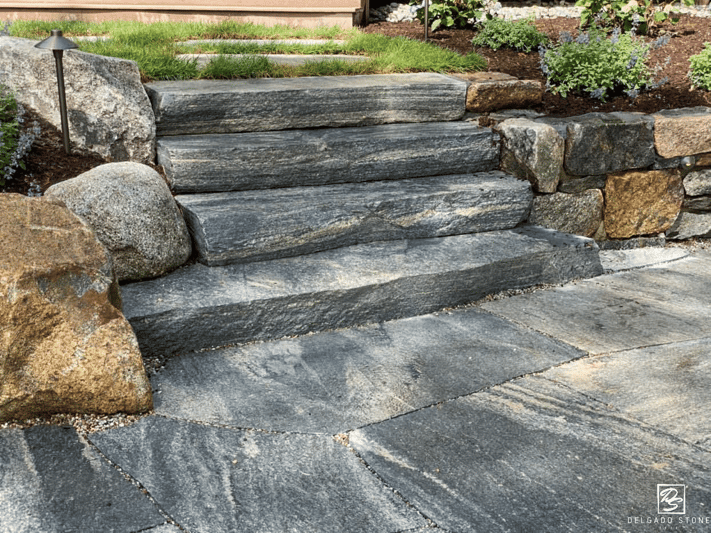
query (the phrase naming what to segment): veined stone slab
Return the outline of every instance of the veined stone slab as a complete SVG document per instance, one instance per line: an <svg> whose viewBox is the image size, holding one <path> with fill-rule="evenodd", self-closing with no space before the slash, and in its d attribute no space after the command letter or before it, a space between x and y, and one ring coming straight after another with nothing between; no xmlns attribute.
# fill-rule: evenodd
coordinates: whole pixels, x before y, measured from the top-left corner
<svg viewBox="0 0 711 533"><path fill-rule="evenodd" d="M167 514L188 531L199 533L268 532L285 531L324 532L407 531L426 525L425 521L414 509L380 482L352 452L329 435L278 434L207 426L157 417L148 417L129 427L92 434L90 439L108 458L141 483Z"/></svg>
<svg viewBox="0 0 711 533"><path fill-rule="evenodd" d="M524 374L535 372L584 356L583 352L477 309L467 309L294 338L183 355L167 362L166 367L153 377L157 415L239 427L248 427L274 431L305 432L334 434L390 419L411 411L474 392Z"/></svg>
<svg viewBox="0 0 711 533"><path fill-rule="evenodd" d="M128 481L69 426L39 425L22 431L17 429L0 429L0 531L25 533L40 532L45 533L102 531L107 532L126 532L141 531L165 523L164 519L150 500Z"/></svg>
<svg viewBox="0 0 711 533"><path fill-rule="evenodd" d="M531 376L449 402L445 402L351 432L350 445L387 484L443 530L461 532L558 531L668 531L666 525L650 527L645 518L658 518L657 484L686 484L686 517L706 517L711 496L711 453L638 421L586 396L537 376ZM673 529L702 533L709 525L674 522ZM644 525L635 525L627 520L642 517Z"/></svg>
<svg viewBox="0 0 711 533"><path fill-rule="evenodd" d="M547 378L567 386L650 425L663 428L668 432L678 437L711 450L711 421L707 415L711 399L711 362L708 357L711 338L704 338L691 341L648 347L585 359L557 367L543 374Z"/></svg>
<svg viewBox="0 0 711 533"><path fill-rule="evenodd" d="M156 115L156 127L159 135L173 135L262 131L304 128L358 126L400 122L417 122L458 120L464 115L467 85L464 81L433 73L406 74L233 80L228 81L204 80L148 83L146 87Z"/></svg>
<svg viewBox="0 0 711 533"><path fill-rule="evenodd" d="M487 173L412 179L406 180L269 190L187 195L177 197L194 238L200 261L210 266L294 256L366 242L401 239L425 238L512 228L526 219L532 198L529 184L498 171Z"/></svg>
<svg viewBox="0 0 711 533"><path fill-rule="evenodd" d="M640 113L593 113L571 118L542 118L537 121L549 124L556 128L565 139L565 168L568 173L579 176L600 175L613 172L647 167L655 163L653 119Z"/></svg>
<svg viewBox="0 0 711 533"><path fill-rule="evenodd" d="M594 241L536 227L524 227L511 230L429 239L370 243L292 258L220 267L208 267L198 264L182 268L162 278L123 286L124 312L136 332L143 354L162 356L259 339L268 339L425 314L439 309L471 302L491 293L543 283L559 283L575 278L599 275L602 269Z"/></svg>
<svg viewBox="0 0 711 533"><path fill-rule="evenodd" d="M230 191L398 179L488 171L499 166L498 136L491 131L465 122L445 122L441 123L395 124L365 127L214 135L200 135L165 137L158 141L158 163L164 166L172 188L176 193Z"/></svg>
<svg viewBox="0 0 711 533"><path fill-rule="evenodd" d="M594 354L600 354L649 346L689 341L707 337L711 322L709 303L711 299L711 256L699 252L694 256L649 268L601 276L593 280L585 280L563 287L486 303L482 305L484 309L534 329Z"/></svg>
<svg viewBox="0 0 711 533"><path fill-rule="evenodd" d="M654 115L654 139L656 150L662 157L669 158L680 156L693 155L711 151L711 109L707 107L695 107L682 109L664 110Z"/></svg>

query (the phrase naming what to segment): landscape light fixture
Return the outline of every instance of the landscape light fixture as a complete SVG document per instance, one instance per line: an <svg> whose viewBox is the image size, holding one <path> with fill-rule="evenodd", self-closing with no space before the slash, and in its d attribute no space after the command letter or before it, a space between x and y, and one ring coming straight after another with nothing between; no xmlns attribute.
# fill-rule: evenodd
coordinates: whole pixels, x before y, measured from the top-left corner
<svg viewBox="0 0 711 533"><path fill-rule="evenodd" d="M64 146L66 154L70 154L68 121L66 103L62 59L64 50L75 49L79 46L70 40L63 37L61 29L51 30L50 37L35 45L36 48L52 50L55 58L60 106L60 111Z"/></svg>
<svg viewBox="0 0 711 533"><path fill-rule="evenodd" d="M425 11L424 16L424 41L428 41L428 24L429 0L424 0L424 7Z"/></svg>

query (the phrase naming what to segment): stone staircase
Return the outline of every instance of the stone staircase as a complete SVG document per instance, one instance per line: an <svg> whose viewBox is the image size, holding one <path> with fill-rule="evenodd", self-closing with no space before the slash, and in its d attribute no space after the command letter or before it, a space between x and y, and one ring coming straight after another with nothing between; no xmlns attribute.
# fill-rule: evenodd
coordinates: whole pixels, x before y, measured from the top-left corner
<svg viewBox="0 0 711 533"><path fill-rule="evenodd" d="M158 119L158 163L163 165L194 239L197 262L161 278L122 286L125 314L135 330L144 355L165 357L178 353L414 316L472 302L497 291L598 275L603 272L594 241L524 224L533 198L529 183L500 172L498 135L464 119L467 83L434 73L405 75L271 80L164 82L146 85Z"/></svg>

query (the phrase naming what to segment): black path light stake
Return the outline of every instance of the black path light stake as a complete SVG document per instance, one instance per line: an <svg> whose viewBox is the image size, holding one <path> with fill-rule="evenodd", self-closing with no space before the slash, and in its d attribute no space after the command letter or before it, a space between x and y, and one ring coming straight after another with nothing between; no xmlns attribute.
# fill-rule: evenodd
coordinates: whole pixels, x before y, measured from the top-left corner
<svg viewBox="0 0 711 533"><path fill-rule="evenodd" d="M424 0L424 6L425 11L424 18L424 41L428 41L428 22L429 0Z"/></svg>
<svg viewBox="0 0 711 533"><path fill-rule="evenodd" d="M66 154L70 155L69 132L66 103L62 59L64 50L75 49L79 46L70 40L63 37L61 29L51 30L50 37L35 45L36 48L52 50L55 58L58 84L60 106L60 110L63 138L63 142Z"/></svg>

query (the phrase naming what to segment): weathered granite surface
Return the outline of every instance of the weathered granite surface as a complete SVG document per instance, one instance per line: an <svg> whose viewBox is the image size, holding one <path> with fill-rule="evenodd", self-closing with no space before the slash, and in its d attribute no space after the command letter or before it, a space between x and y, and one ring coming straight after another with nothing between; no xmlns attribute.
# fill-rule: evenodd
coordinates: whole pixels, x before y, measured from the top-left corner
<svg viewBox="0 0 711 533"><path fill-rule="evenodd" d="M563 232L590 237L594 237L603 222L603 193L598 189L590 189L581 193L575 194L558 193L538 196L534 198L530 216L527 222Z"/></svg>
<svg viewBox="0 0 711 533"><path fill-rule="evenodd" d="M616 113L593 113L571 118L540 118L535 120L554 126L565 139L565 168L568 173L579 176L600 175L612 172L648 167L656 161L654 145L654 120L649 116L637 113Z"/></svg>
<svg viewBox="0 0 711 533"><path fill-rule="evenodd" d="M45 191L45 197L60 199L75 213L87 221L111 255L114 271L119 281L144 279L161 275L185 263L191 255L192 248L190 236L184 220L164 179L149 166L137 163L125 162L101 165L76 177L54 185Z"/></svg>
<svg viewBox="0 0 711 533"><path fill-rule="evenodd" d="M491 131L465 122L436 122L416 124L392 124L367 127L213 135L163 137L158 142L158 163L164 166L172 188L177 193L245 190L398 179L467 173L493 170L499 166L498 136Z"/></svg>
<svg viewBox="0 0 711 533"><path fill-rule="evenodd" d="M172 82L153 82L146 85L156 116L157 129L160 135L176 135L206 133L227 133L324 127L362 126L398 122L455 121L464 115L467 84L463 81L433 73L292 78L288 79L250 79L234 81L204 80Z"/></svg>
<svg viewBox="0 0 711 533"><path fill-rule="evenodd" d="M669 229L678 217L684 198L684 188L679 170L661 170L657 171L632 171L610 174L606 182L604 215L605 229L608 235L613 238L626 238L638 235L658 234Z"/></svg>
<svg viewBox="0 0 711 533"><path fill-rule="evenodd" d="M495 131L501 135L502 148L501 165L502 170L509 172L518 177L529 180L533 185L535 191L546 193L552 193L556 191L559 180L563 174L564 150L564 140L552 126L526 119L509 119L495 126Z"/></svg>
<svg viewBox="0 0 711 533"><path fill-rule="evenodd" d="M667 230L665 234L668 239L677 240L685 240L693 238L707 238L711 237L711 213L699 213L682 211L672 226Z"/></svg>
<svg viewBox="0 0 711 533"><path fill-rule="evenodd" d="M70 139L73 147L82 149L116 161L153 162L155 155L155 120L149 99L142 84L137 63L130 61L71 50L63 53L63 64ZM61 131L61 127L55 61L52 51L34 48L38 41L0 35L0 80L14 91L19 102L32 109Z"/></svg>
<svg viewBox="0 0 711 533"><path fill-rule="evenodd" d="M532 198L529 184L498 171L486 173L328 186L176 196L193 235L199 261L211 266L293 256L374 241L425 238L512 228L527 218Z"/></svg>
<svg viewBox="0 0 711 533"><path fill-rule="evenodd" d="M490 293L542 283L559 283L573 278L599 275L602 271L594 241L536 227L524 227L518 229L430 239L370 243L292 258L220 267L207 267L199 264L182 268L160 279L123 286L124 310L137 334L144 355L165 356L176 353L252 340L274 338L423 314L476 300Z"/></svg>
<svg viewBox="0 0 711 533"><path fill-rule="evenodd" d="M657 152L663 157L667 158L711 152L711 108L705 107L696 107L661 111L653 115L654 121L654 141Z"/></svg>
<svg viewBox="0 0 711 533"><path fill-rule="evenodd" d="M88 225L63 205L48 199L36 199L14 194L0 194L0 332L0 422L58 413L89 413L144 412L152 407L151 391L134 333L122 314L119 288L111 268L111 259Z"/></svg>

